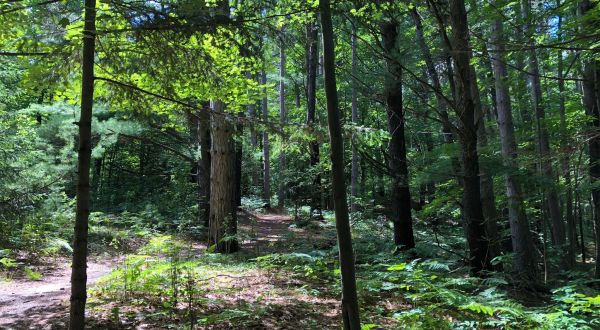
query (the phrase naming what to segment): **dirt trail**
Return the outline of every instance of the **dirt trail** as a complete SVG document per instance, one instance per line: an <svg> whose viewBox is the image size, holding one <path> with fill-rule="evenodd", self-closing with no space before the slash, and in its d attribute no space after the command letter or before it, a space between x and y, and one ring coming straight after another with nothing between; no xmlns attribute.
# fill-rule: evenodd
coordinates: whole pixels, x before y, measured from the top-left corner
<svg viewBox="0 0 600 330"><path fill-rule="evenodd" d="M0 329L62 329L68 314L68 302L70 295L70 276L71 272L70 263L66 261L62 261L53 268L42 271L44 277L39 281L34 281L23 279L17 279L7 282L0 282ZM88 262L88 287L92 286L100 277L109 273L116 265L116 258L107 260L93 261ZM64 320L58 323L57 320Z"/></svg>
<svg viewBox="0 0 600 330"><path fill-rule="evenodd" d="M239 226L241 231L246 233L251 237L250 240L243 243L243 247L250 250L260 251L269 246L281 241L284 235L289 232L288 227L292 222L292 218L289 216L284 214L266 213L265 214L257 213L243 212L241 217L239 219Z"/></svg>
<svg viewBox="0 0 600 330"><path fill-rule="evenodd" d="M43 277L39 282L20 278L9 282L0 282L0 329L65 329L67 324L70 292L70 263L67 259L57 262L52 268L47 267L42 269ZM239 222L240 230L250 237L242 243L243 249L251 250L255 253L262 254L283 248L288 249L280 244L287 245L288 241L284 242L287 234L291 232L289 226L293 221L289 215L272 213L260 214L242 212ZM88 288L93 286L100 277L109 273L119 265L119 259L114 258L99 260L89 260L88 265ZM252 294L260 296L278 286L277 281L261 273L257 273ZM300 297L304 300L309 300L319 308L337 313L335 301L319 300L312 297ZM239 297L244 296L244 288L248 288L248 283L228 283L229 287L237 289ZM272 297L272 303L282 303L277 300L284 298ZM197 243L202 252L206 247L202 243ZM300 229L299 234L306 234ZM285 287L290 285L286 282Z"/></svg>

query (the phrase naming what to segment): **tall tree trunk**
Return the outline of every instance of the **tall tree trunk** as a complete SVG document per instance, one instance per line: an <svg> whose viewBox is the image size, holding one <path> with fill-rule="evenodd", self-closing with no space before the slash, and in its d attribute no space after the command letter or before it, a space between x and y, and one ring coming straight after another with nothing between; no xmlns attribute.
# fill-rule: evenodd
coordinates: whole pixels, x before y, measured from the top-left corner
<svg viewBox="0 0 600 330"><path fill-rule="evenodd" d="M282 39L280 47L280 69L279 94L280 116L280 123L285 124L287 120L287 113L285 105L285 70L286 60L284 44ZM278 202L278 207L283 208L285 204L286 186L286 178L285 171L286 155L283 149L284 143L282 143L282 149L279 155L279 173ZM282 139L286 139L283 136Z"/></svg>
<svg viewBox="0 0 600 330"><path fill-rule="evenodd" d="M311 21L306 25L307 43L307 61L306 65L307 69L306 95L307 99L307 125L314 129L316 112L316 80L318 60L318 33L316 21ZM311 216L313 210L317 210L320 214L322 209L321 202L321 191L320 186L321 180L321 176L317 173L313 181L315 189L311 194ZM309 142L310 166L315 168L319 163L320 155L319 144L317 140L313 140Z"/></svg>
<svg viewBox="0 0 600 330"><path fill-rule="evenodd" d="M394 228L394 243L404 249L409 249L415 246L412 224L411 205L411 199L408 179L408 171L405 141L405 129L402 94L402 70L399 61L400 56L397 45L398 33L398 23L394 21L386 21L381 24L382 43L386 57L387 70L384 87L384 95L386 100L388 121L388 126L391 137L389 144L389 164L390 170L393 175L391 188L392 194L391 205Z"/></svg>
<svg viewBox="0 0 600 330"><path fill-rule="evenodd" d="M592 186L592 199L593 215L595 234L595 246L596 250L595 267L595 278L600 280L600 189L598 185L598 180L600 180L600 60L596 59L592 59L584 64L583 75L583 102L587 115L591 117L592 121L590 127L590 137L588 138L589 154L589 169L590 179ZM579 9L580 15L584 15L596 5L587 0L583 0L579 5ZM584 28L590 28L585 25Z"/></svg>
<svg viewBox="0 0 600 330"><path fill-rule="evenodd" d="M357 41L356 34L357 32L355 27L353 27L351 37L351 69L352 73L351 90L352 125L358 125L359 114L358 108L357 81ZM356 211L356 202L358 194L358 188L357 186L359 166L359 159L358 152L354 143L355 139L355 133L353 133L352 140L352 152L351 175L351 210L352 212Z"/></svg>
<svg viewBox="0 0 600 330"><path fill-rule="evenodd" d="M570 149L566 121L565 94L565 84L563 78L563 52L558 52L557 65L557 69L559 97L560 130L561 140L561 148L563 151L561 158L561 164L563 175L565 182L565 209L567 224L567 232L568 244L567 257L570 267L574 267L576 260L576 254L577 244L575 219L573 211L573 195L571 182L570 163L570 159L569 155ZM557 25L557 38L562 42L562 22L563 18L559 14ZM561 6L560 0L557 0L557 7Z"/></svg>
<svg viewBox="0 0 600 330"><path fill-rule="evenodd" d="M325 91L327 102L328 121L331 149L332 173L332 183L339 252L339 257L342 285L342 313L345 330L357 330L361 328L360 323L356 284L352 238L348 210L344 169L344 148L338 101L335 71L335 50L333 28L329 0L320 0L319 5L321 19L323 42L323 55Z"/></svg>
<svg viewBox="0 0 600 330"><path fill-rule="evenodd" d="M528 41L528 45L532 46L528 53L528 77L531 90L532 103L535 110L538 141L538 150L540 157L539 172L550 181L554 181L554 177L548 133L545 121L545 111L543 102L541 85L539 73L539 68L536 51L531 41ZM549 212L550 219L552 226L552 238L553 242L560 250L564 249L565 239L565 228L559 206L559 199L555 187L551 187L547 191L546 206ZM531 22L529 22L531 14L531 10L529 0L522 0L524 17L526 26L525 31L532 36Z"/></svg>
<svg viewBox="0 0 600 330"><path fill-rule="evenodd" d="M237 233L236 199L236 185L235 181L236 167L236 147L233 137L235 129L233 124L226 118L223 101L214 101L211 122L211 179L210 210L208 244L209 247L214 246L214 252L232 253L238 250Z"/></svg>
<svg viewBox="0 0 600 330"><path fill-rule="evenodd" d="M285 49L283 43L283 35L279 51L279 120L281 124L285 124L287 117L287 112L285 106ZM281 150L279 153L279 186L277 190L277 206L282 209L285 205L286 180L285 169L285 151L283 151L284 142L283 141ZM285 135L281 138L285 140Z"/></svg>
<svg viewBox="0 0 600 330"><path fill-rule="evenodd" d="M522 204L521 188L514 173L518 168L517 156L518 154L513 121L511 100L507 83L508 75L504 55L503 24L500 19L496 19L492 26L491 59L495 83L497 114L497 119L504 165L510 170L505 176L505 181L508 211L508 216L511 233L512 244L514 255L514 267L519 276L527 281L536 279L536 266L534 250L530 233L528 220Z"/></svg>
<svg viewBox="0 0 600 330"><path fill-rule="evenodd" d="M475 122L475 106L472 91L472 70L470 65L471 55L471 48L469 44L467 16L465 8L464 0L450 0L450 20L452 27L453 47L451 54L456 70L456 110L460 124L461 154L463 166L463 211L470 254L470 265L473 274L481 275L482 271L491 269L491 256L488 241L485 236L485 221L482 210L479 171L479 158L477 148L477 128Z"/></svg>
<svg viewBox="0 0 600 330"><path fill-rule="evenodd" d="M251 173L251 177L252 187L258 187L260 180L260 174L253 157L252 156L251 163L251 167L250 171ZM257 151L258 145L258 135L256 129L254 125L250 125L250 136L251 154L253 154ZM253 102L248 105L247 112L251 122L256 118L256 104L257 103ZM255 77L249 72L247 72L245 77L249 80L256 81Z"/></svg>
<svg viewBox="0 0 600 330"><path fill-rule="evenodd" d="M80 118L78 123L79 131L78 166L76 196L76 216L74 230L71 282L70 315L69 328L75 330L85 329L85 309L87 293L86 287L87 277L88 231L88 225L90 209L90 173L91 151L91 127L94 92L94 68L96 25L96 0L85 0L85 6L83 38L82 69L81 104Z"/></svg>
<svg viewBox="0 0 600 330"><path fill-rule="evenodd" d="M589 172L592 185L592 195L594 224L596 239L596 260L595 277L600 279L600 190L597 183L600 178L600 83L600 61L593 60L585 64L583 85L584 97L584 104L587 114L592 117L592 122L590 132L591 137L588 139L589 153Z"/></svg>
<svg viewBox="0 0 600 330"><path fill-rule="evenodd" d="M267 208L271 208L271 195L270 172L270 144L269 135L266 127L263 133L263 198L265 202ZM267 77L266 72L263 71L261 74L261 83L263 86L263 96L261 102L263 121L268 122L269 118L268 114L268 110L267 91L266 87L267 81Z"/></svg>
<svg viewBox="0 0 600 330"><path fill-rule="evenodd" d="M500 254L500 239L498 239L498 233L497 222L498 214L495 203L495 199L493 181L488 169L481 165L480 170L480 179L481 199L482 209L485 221L485 231L489 244L490 257L493 258ZM485 149L488 144L487 134L482 106L480 93L478 88L476 72L471 66L472 80L471 87L474 100L475 110L475 121L477 129L478 144L481 149Z"/></svg>

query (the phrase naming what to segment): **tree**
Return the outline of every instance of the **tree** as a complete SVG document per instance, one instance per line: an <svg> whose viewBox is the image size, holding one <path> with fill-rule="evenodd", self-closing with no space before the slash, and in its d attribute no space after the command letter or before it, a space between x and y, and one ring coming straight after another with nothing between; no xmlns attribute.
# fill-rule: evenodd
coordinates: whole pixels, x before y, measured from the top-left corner
<svg viewBox="0 0 600 330"><path fill-rule="evenodd" d="M307 125L312 128L315 126L316 106L316 93L318 54L318 33L316 20L312 20L306 25L307 45L306 68L306 87L307 109ZM313 140L309 142L309 164L313 168L319 164L320 157L319 144L317 140ZM320 185L321 177L318 173L313 180L317 193L316 195L313 191L313 197L311 203L311 215L313 210L321 211L320 199Z"/></svg>
<svg viewBox="0 0 600 330"><path fill-rule="evenodd" d="M354 264L354 257L346 194L346 187L344 175L344 147L340 119L335 70L335 48L330 4L328 0L322 0L319 4L321 19L323 46L323 64L325 91L327 102L328 123L331 148L332 176L333 195L336 221L337 238L339 249L339 256L342 284L342 313L345 329L352 330L360 330L360 323L358 303L356 288L356 280Z"/></svg>
<svg viewBox="0 0 600 330"><path fill-rule="evenodd" d="M549 180L554 181L554 175L552 167L550 145L547 127L545 121L545 113L539 67L536 51L534 47L530 47L528 54L528 77L531 90L531 98L536 118L536 124L538 139L538 150L540 159L539 166L539 172ZM559 199L555 188L551 187L547 192L545 207L548 209L551 223L553 243L561 249L564 249L565 239L565 229L559 206L560 206ZM522 0L523 12L525 23L525 30L529 35L533 35L533 29L530 21L531 15L530 0ZM528 40L527 44L533 46L532 42ZM560 256L563 258L567 256Z"/></svg>
<svg viewBox="0 0 600 330"><path fill-rule="evenodd" d="M398 46L398 23L393 19L389 19L381 23L382 42L386 58L387 69L384 86L384 96L386 101L388 122L388 127L391 137L389 144L389 168L393 176L392 183L392 198L391 202L392 214L392 220L394 224L394 243L404 249L409 249L415 246L412 224L411 205L411 198L409 186L405 136L404 115L402 100L402 68L398 62L400 57Z"/></svg>
<svg viewBox="0 0 600 330"><path fill-rule="evenodd" d="M498 17L492 24L491 50L490 54L494 77L496 96L497 120L500 136L501 147L504 164L509 171L505 176L505 182L508 210L508 217L511 233L515 270L524 280L534 280L536 276L536 265L533 245L530 236L528 219L522 203L521 188L515 173L518 168L517 154L518 154L513 122L511 99L508 87L508 75L504 55L503 23Z"/></svg>
<svg viewBox="0 0 600 330"><path fill-rule="evenodd" d="M595 278L600 279L600 236L599 232L600 226L600 188L597 183L600 178L600 136L598 133L600 130L600 60L596 59L588 59L584 65L583 74L583 102L587 115L591 117L591 121L590 125L591 135L588 139L589 157L589 170L590 180L592 184L592 194L594 227L596 230L596 257ZM582 21L584 22L583 31L591 27L584 23L588 23L591 18L584 16L593 11L596 5L587 0L585 0L580 3L579 11L582 16Z"/></svg>
<svg viewBox="0 0 600 330"><path fill-rule="evenodd" d="M270 207L271 194L270 175L270 145L269 134L266 128L263 132L263 198L267 207ZM261 74L261 83L263 87L262 91L263 95L261 102L263 121L267 122L269 120L268 115L268 108L266 84L267 84L267 77L266 72L263 71Z"/></svg>
<svg viewBox="0 0 600 330"><path fill-rule="evenodd" d="M485 222L481 202L479 170L479 158L477 148L477 130L475 122L475 106L472 91L473 77L470 62L472 53L469 43L468 26L464 0L449 0L450 21L452 29L452 45L451 54L456 71L456 106L455 110L459 119L460 129L461 154L463 170L463 194L462 205L467 236L470 253L470 266L474 274L482 274L482 271L491 269L491 256L489 249L489 244L485 234Z"/></svg>
<svg viewBox="0 0 600 330"><path fill-rule="evenodd" d="M279 115L281 124L285 124L287 120L287 114L285 102L285 95L286 57L283 39L284 28L281 32L280 56L279 69ZM285 173L286 163L286 154L284 150L284 143L282 143L282 147L279 154L279 176L278 199L278 207L283 208L285 204L286 190L286 177Z"/></svg>
<svg viewBox="0 0 600 330"><path fill-rule="evenodd" d="M233 137L235 129L233 124L225 111L225 106L222 101L213 101L211 117L211 181L209 230L208 239L208 247L214 246L214 252L235 253L239 248L237 240L236 187L235 174L236 170L235 157L236 152Z"/></svg>
<svg viewBox="0 0 600 330"><path fill-rule="evenodd" d="M94 69L96 26L96 0L85 0L82 63L81 106L80 120L77 124L79 128L78 165L77 169L76 214L74 233L71 281L71 298L69 328L75 330L84 329L85 323L85 309L87 294L86 286L87 278L88 230L88 225L90 209L90 168L92 147L91 142L91 126L94 95Z"/></svg>

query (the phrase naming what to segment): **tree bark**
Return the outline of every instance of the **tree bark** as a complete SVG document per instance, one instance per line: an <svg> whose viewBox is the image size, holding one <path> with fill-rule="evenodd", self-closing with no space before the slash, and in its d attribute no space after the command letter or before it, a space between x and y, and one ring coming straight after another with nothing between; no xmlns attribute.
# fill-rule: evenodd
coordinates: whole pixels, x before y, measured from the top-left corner
<svg viewBox="0 0 600 330"><path fill-rule="evenodd" d="M342 313L345 329L352 330L357 330L361 328L360 324L354 263L354 257L346 194L346 187L344 175L344 149L337 91L335 71L335 48L332 21L329 0L320 0L319 5L321 19L323 42L323 58L325 90L327 102L328 121L331 149L332 173L332 183L339 252L339 257L342 285Z"/></svg>
<svg viewBox="0 0 600 330"><path fill-rule="evenodd" d="M233 138L234 132L234 125L226 118L223 101L213 101L213 112L211 116L211 179L210 210L208 244L209 247L214 246L214 252L232 253L238 250L237 233L236 196L236 185L235 181L236 169L236 146Z"/></svg>
<svg viewBox="0 0 600 330"><path fill-rule="evenodd" d="M593 60L585 64L583 85L584 97L584 104L587 113L592 119L590 130L591 137L588 139L589 155L589 169L590 179L592 186L592 194L594 226L596 235L596 255L595 278L600 278L600 197L600 189L597 182L600 178L600 83L600 61Z"/></svg>
<svg viewBox="0 0 600 330"><path fill-rule="evenodd" d="M85 0L85 6L83 38L82 68L81 105L80 119L78 123L79 131L78 162L76 197L76 216L74 230L72 266L69 328L73 330L82 330L85 326L85 309L87 294L86 286L87 278L88 230L88 225L90 209L90 173L91 151L91 128L94 92L94 69L96 26L96 0Z"/></svg>
<svg viewBox="0 0 600 330"><path fill-rule="evenodd" d="M595 261L595 278L600 280L600 189L598 185L598 180L600 180L600 60L594 59L590 59L584 64L583 75L583 103L586 110L586 114L591 117L590 132L590 136L588 139L589 161L589 172L592 190L593 225L594 223L596 256ZM583 0L579 5L579 10L580 16L584 15L590 10L594 8L595 4L587 0ZM582 26L584 31L587 26Z"/></svg>
<svg viewBox="0 0 600 330"><path fill-rule="evenodd" d="M534 280L536 276L536 264L534 250L530 233L528 220L522 203L521 188L514 173L518 170L518 163L517 159L518 153L513 122L512 107L509 90L507 85L508 75L504 57L503 22L497 18L492 25L491 60L495 84L497 113L497 119L504 165L509 171L505 176L505 181L508 211L508 217L511 233L511 238L514 255L514 266L517 273L523 280Z"/></svg>
<svg viewBox="0 0 600 330"><path fill-rule="evenodd" d="M397 45L398 33L398 23L392 20L381 23L382 42L386 58L387 71L385 76L384 95L387 107L388 127L391 137L389 144L389 167L393 176L391 189L392 193L391 203L392 219L394 226L394 243L403 249L409 249L415 246L412 224L411 203L411 198L408 179L408 172L405 137L405 129L402 93L402 70L399 61L400 56Z"/></svg>
<svg viewBox="0 0 600 330"><path fill-rule="evenodd" d="M488 241L485 236L485 221L482 210L479 171L479 158L477 148L477 130L475 122L475 106L472 93L472 72L470 64L471 56L471 48L469 44L467 16L465 8L464 0L450 0L450 20L452 27L452 35L453 43L451 53L456 70L456 110L460 124L461 155L463 166L463 211L470 254L470 263L472 274L482 275L482 271L491 270L491 258Z"/></svg>

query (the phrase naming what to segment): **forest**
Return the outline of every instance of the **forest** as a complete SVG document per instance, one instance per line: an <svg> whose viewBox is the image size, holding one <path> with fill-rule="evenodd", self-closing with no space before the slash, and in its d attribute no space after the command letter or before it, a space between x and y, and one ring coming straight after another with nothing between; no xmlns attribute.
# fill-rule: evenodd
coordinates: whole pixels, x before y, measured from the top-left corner
<svg viewBox="0 0 600 330"><path fill-rule="evenodd" d="M526 329L600 329L600 4L598 0L313 0L0 0L0 329Z"/></svg>

